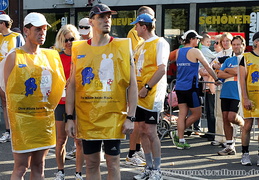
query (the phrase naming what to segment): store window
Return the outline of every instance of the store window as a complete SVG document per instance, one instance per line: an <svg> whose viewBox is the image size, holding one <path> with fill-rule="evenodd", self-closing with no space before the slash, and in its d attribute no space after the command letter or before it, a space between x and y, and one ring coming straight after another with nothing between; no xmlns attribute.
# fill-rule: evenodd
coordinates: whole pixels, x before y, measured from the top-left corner
<svg viewBox="0 0 259 180"><path fill-rule="evenodd" d="M251 50L252 43L251 39L254 33L258 31L259 23L258 18L259 20L259 6L252 6L248 7L247 4L235 3L230 4L225 4L223 5L217 4L218 8L213 5L208 8L208 4L204 7L199 8L198 13L199 11L198 24L199 33L207 32L212 36L212 40L214 39L215 35L220 34L224 32L229 32L233 35L240 35L244 37L248 46L247 50Z"/></svg>
<svg viewBox="0 0 259 180"><path fill-rule="evenodd" d="M187 8L180 8L178 9L164 9L165 14L164 25L164 38L167 40L170 45L171 50L177 49L178 48L180 44L179 40L180 36L184 33L184 31L188 30L189 18L189 13Z"/></svg>

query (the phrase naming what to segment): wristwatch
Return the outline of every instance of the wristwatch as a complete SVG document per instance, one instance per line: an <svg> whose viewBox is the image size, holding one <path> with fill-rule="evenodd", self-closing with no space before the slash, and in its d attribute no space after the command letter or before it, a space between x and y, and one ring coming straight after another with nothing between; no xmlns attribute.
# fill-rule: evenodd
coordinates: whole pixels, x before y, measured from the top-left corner
<svg viewBox="0 0 259 180"><path fill-rule="evenodd" d="M145 88L148 90L149 90L153 89L147 84L145 84Z"/></svg>
<svg viewBox="0 0 259 180"><path fill-rule="evenodd" d="M67 121L68 120L74 120L74 116L72 115L66 115L65 120L65 124Z"/></svg>
<svg viewBox="0 0 259 180"><path fill-rule="evenodd" d="M128 118L131 122L135 122L136 118L137 117L131 116L127 116L127 120Z"/></svg>

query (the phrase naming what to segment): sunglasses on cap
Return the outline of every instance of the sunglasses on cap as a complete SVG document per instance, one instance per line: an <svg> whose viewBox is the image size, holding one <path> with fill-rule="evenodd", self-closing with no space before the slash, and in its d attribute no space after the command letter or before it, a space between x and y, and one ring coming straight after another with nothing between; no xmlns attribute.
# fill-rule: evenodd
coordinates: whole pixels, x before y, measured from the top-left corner
<svg viewBox="0 0 259 180"><path fill-rule="evenodd" d="M73 36L72 38L66 39L65 38L65 42L66 44L69 40L71 42L75 40L75 38Z"/></svg>
<svg viewBox="0 0 259 180"><path fill-rule="evenodd" d="M91 27L89 26L79 26L80 29L89 29Z"/></svg>

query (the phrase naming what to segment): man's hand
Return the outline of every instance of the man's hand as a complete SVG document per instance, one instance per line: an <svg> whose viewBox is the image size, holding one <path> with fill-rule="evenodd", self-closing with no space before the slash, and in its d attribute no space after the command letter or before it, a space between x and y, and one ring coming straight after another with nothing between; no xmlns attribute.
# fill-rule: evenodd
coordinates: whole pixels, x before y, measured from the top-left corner
<svg viewBox="0 0 259 180"><path fill-rule="evenodd" d="M69 137L75 138L75 124L74 120L68 120L66 124L65 129L66 132Z"/></svg>
<svg viewBox="0 0 259 180"><path fill-rule="evenodd" d="M122 132L125 134L131 134L133 132L134 128L134 122L133 122L128 119L127 119L124 121L123 128Z"/></svg>
<svg viewBox="0 0 259 180"><path fill-rule="evenodd" d="M249 110L253 110L254 106L254 105L251 100L247 99L249 98L244 98L244 100L243 105L245 109Z"/></svg>
<svg viewBox="0 0 259 180"><path fill-rule="evenodd" d="M148 90L144 87L139 91L139 95L137 95L141 98L145 98L147 96L148 92Z"/></svg>
<svg viewBox="0 0 259 180"><path fill-rule="evenodd" d="M221 85L222 83L222 81L218 80L217 81L216 80L214 84L217 86Z"/></svg>

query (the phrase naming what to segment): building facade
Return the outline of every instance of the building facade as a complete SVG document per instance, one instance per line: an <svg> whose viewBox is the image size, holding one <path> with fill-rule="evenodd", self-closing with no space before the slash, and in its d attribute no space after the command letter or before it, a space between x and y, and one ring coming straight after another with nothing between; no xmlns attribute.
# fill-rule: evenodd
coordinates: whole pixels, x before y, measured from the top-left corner
<svg viewBox="0 0 259 180"><path fill-rule="evenodd" d="M133 27L130 23L136 18L136 11L140 6L145 5L149 6L155 10L156 14L156 32L159 36L163 36L170 44L172 50L178 47L178 37L184 32L190 29L194 29L199 33L207 32L211 35L213 40L215 35L225 32L230 32L234 35L238 34L244 36L247 42L247 45L251 46L252 44L251 38L255 32L259 31L259 0L174 0L98 0L22 0L18 0L19 2L17 5L17 0L10 0L10 5L16 1L16 6L20 6L23 5L23 14L18 12L13 16L18 16L19 25L22 25L22 20L25 15L30 12L40 12L44 14L49 22L52 26L48 31L47 41L44 46L49 47L54 44L55 37L57 32L62 25L70 23L77 26L80 19L88 16L91 6L101 1L103 3L108 5L113 10L117 11L119 13L113 16L112 21L113 26L111 35L117 37L126 37L128 31Z"/></svg>

